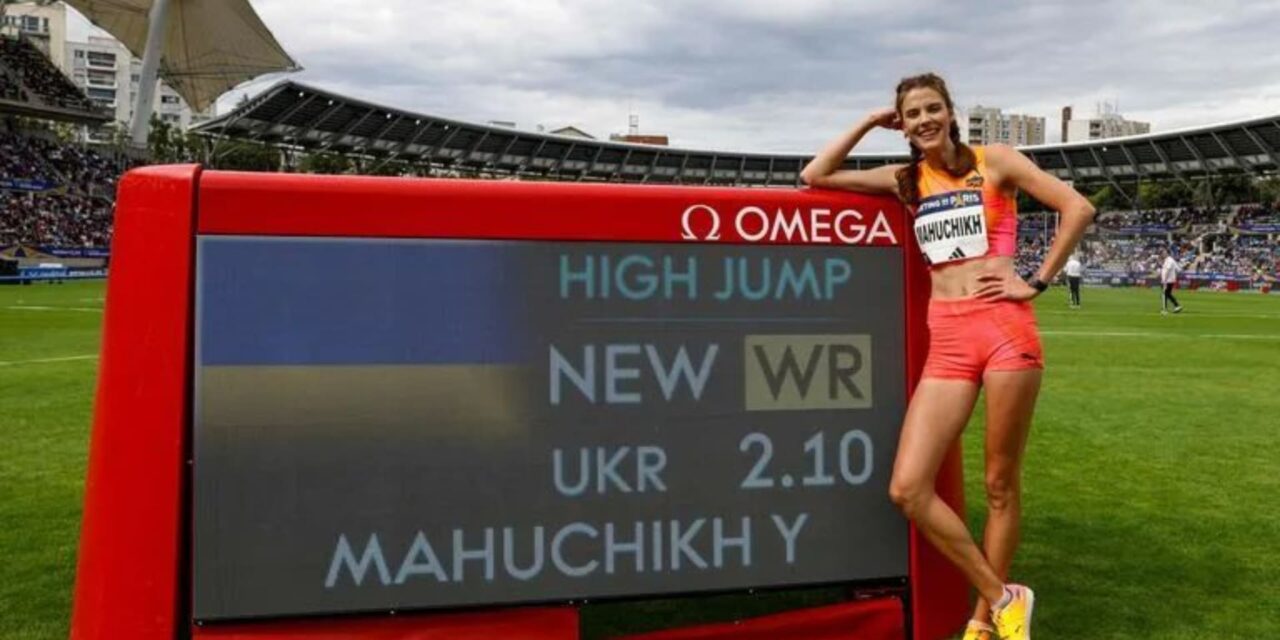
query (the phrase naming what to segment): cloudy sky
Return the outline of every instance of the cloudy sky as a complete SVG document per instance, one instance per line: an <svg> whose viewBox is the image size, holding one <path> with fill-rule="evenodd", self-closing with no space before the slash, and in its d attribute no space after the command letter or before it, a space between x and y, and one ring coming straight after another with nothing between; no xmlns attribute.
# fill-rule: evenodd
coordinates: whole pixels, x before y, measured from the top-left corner
<svg viewBox="0 0 1280 640"><path fill-rule="evenodd" d="M514 121L520 129L574 125L600 137L626 130L628 113L639 113L642 132L668 134L674 147L809 153L870 109L890 105L898 78L932 69L946 77L960 108L981 104L1046 117L1049 142L1058 140L1060 108L1073 104L1077 114L1092 114L1098 102L1117 102L1125 117L1151 122L1157 131L1280 112L1280 2L1141 0L1116 1L720 0L373 0L254 0L254 5L287 50L306 68L295 79L387 105L472 121ZM901 138L884 131L868 138L859 151L900 151Z"/></svg>

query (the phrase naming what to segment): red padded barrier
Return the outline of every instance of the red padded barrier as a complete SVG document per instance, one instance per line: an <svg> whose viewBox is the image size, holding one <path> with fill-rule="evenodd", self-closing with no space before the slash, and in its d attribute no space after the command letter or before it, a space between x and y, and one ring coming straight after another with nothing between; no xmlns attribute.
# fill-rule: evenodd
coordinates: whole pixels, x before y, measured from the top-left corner
<svg viewBox="0 0 1280 640"><path fill-rule="evenodd" d="M798 610L736 622L711 624L622 637L614 640L900 640L905 638L902 603L895 598L880 598Z"/></svg>

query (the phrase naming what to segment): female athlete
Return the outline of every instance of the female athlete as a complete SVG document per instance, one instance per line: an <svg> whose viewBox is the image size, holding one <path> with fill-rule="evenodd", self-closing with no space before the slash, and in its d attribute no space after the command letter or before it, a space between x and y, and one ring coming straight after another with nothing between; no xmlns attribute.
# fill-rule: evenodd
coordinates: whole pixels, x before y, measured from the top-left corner
<svg viewBox="0 0 1280 640"><path fill-rule="evenodd" d="M1030 300L1044 291L1074 251L1096 211L1086 199L1063 182L1041 170L1015 149L1004 145L968 146L961 142L952 100L944 81L932 73L903 79L897 87L895 106L873 112L827 145L805 168L801 178L810 186L898 196L912 213L915 236L930 270L932 284L928 315L930 345L923 375L908 405L890 485L891 498L927 539L964 573L979 595L965 640L1029 640L1034 596L1030 588L1007 581L1019 537L1022 459L1044 368L1041 344ZM935 479L941 463L966 426L982 386L986 389L985 479L989 515L980 550L963 521L935 492ZM1061 227L1043 263L1029 283L1015 272L1017 191L1021 190L1061 215ZM842 162L864 135L876 127L902 131L911 146L911 162L864 170L841 170Z"/></svg>

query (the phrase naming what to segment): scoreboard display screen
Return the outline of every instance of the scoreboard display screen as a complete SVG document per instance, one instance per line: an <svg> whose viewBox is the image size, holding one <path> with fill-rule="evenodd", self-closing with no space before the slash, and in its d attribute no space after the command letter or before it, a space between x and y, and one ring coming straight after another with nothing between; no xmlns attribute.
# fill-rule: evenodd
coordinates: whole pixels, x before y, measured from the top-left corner
<svg viewBox="0 0 1280 640"><path fill-rule="evenodd" d="M202 234L196 238L192 431L192 578L194 619L207 621L352 612L441 608L659 595L902 578L908 575L908 527L886 496L906 398L903 248L878 246L313 237Z"/></svg>

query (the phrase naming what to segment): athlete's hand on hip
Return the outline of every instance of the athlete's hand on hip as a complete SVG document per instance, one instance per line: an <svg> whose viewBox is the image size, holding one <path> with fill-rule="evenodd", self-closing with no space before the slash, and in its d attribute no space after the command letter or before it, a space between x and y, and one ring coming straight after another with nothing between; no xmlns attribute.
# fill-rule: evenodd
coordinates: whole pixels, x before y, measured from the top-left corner
<svg viewBox="0 0 1280 640"><path fill-rule="evenodd" d="M871 122L875 126L894 130L898 130L902 129L902 125L895 107L887 107L873 111L867 116L867 120Z"/></svg>
<svg viewBox="0 0 1280 640"><path fill-rule="evenodd" d="M1027 301L1036 297L1040 292L1017 275L986 274L978 276L979 287L975 293L975 297L986 300L1000 300Z"/></svg>

